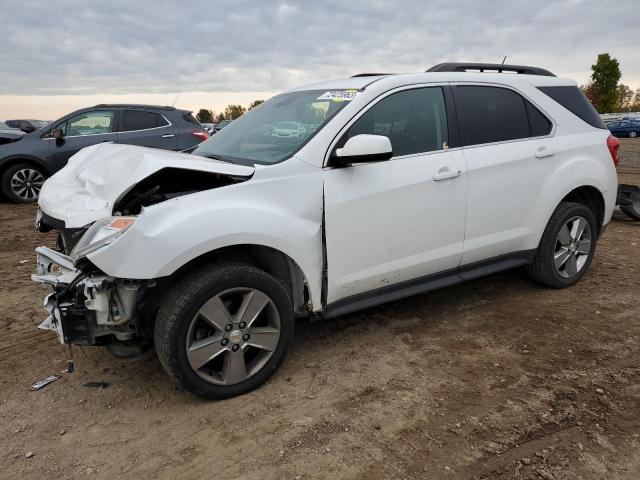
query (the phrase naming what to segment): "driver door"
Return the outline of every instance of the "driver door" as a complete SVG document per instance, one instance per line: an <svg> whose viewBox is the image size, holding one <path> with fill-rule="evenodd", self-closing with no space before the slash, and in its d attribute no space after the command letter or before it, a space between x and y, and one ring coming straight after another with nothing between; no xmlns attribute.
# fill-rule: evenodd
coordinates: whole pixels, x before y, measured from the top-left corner
<svg viewBox="0 0 640 480"><path fill-rule="evenodd" d="M436 86L404 89L385 96L357 118L337 144L342 145L349 137L361 134L384 135L390 139L394 156L388 161L357 164L342 168L326 168L324 172L325 206L325 223L328 279L327 304L346 299L357 301L365 294L382 297L389 291L436 278L454 278L462 257L466 214L466 164L460 148L448 149L450 139L444 88ZM443 277L433 275L446 272Z"/></svg>

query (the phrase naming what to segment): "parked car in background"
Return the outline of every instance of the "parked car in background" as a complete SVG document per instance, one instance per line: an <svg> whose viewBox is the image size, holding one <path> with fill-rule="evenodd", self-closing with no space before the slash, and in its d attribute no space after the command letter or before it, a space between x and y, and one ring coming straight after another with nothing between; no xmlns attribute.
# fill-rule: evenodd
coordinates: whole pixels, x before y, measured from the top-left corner
<svg viewBox="0 0 640 480"><path fill-rule="evenodd" d="M613 121L606 123L607 127L615 137L628 137L633 138L637 137L640 133L640 121L618 120L620 121Z"/></svg>
<svg viewBox="0 0 640 480"><path fill-rule="evenodd" d="M43 186L37 223L41 230L59 229L71 242L64 245L65 254L39 246L35 281L53 285L44 303L49 315L40 328L55 332L61 343L109 346L113 350L154 344L161 364L180 387L205 398L225 398L248 392L265 382L280 366L292 344L296 316L323 320L526 264L532 280L552 288L571 287L588 271L600 235L612 217L618 185L616 171L618 143L576 84L536 67L476 64L442 64L424 73L368 74L297 88L271 98L186 154L107 144L86 148ZM268 133L275 125L296 133L285 142Z"/></svg>
<svg viewBox="0 0 640 480"><path fill-rule="evenodd" d="M203 123L200 123L210 136L211 135L214 133L215 133L215 123L212 123L207 122Z"/></svg>
<svg viewBox="0 0 640 480"><path fill-rule="evenodd" d="M221 130L231 123L233 121L231 120L222 120L215 125L215 132L217 132Z"/></svg>
<svg viewBox="0 0 640 480"><path fill-rule="evenodd" d="M17 128L12 128L0 121L0 145L13 142L25 135L25 132Z"/></svg>
<svg viewBox="0 0 640 480"><path fill-rule="evenodd" d="M18 120L6 120L5 122L9 127L13 128L17 128L21 130L26 133L30 133L36 130L45 126L50 122L47 121L30 119L32 120L16 119Z"/></svg>
<svg viewBox="0 0 640 480"><path fill-rule="evenodd" d="M65 166L69 158L83 148L102 142L110 142L144 146L177 151L190 149L210 136L190 111L162 106L111 104L101 104L96 106L75 111L29 134L22 136L19 140L0 146L0 190L10 200L16 202L31 202L37 199L40 189L45 179Z"/></svg>

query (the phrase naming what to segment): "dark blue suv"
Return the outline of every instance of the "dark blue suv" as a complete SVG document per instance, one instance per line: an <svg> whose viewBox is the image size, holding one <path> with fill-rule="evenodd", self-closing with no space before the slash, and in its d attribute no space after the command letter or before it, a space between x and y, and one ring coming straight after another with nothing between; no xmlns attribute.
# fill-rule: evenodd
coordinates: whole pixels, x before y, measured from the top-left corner
<svg viewBox="0 0 640 480"><path fill-rule="evenodd" d="M177 109L173 107L117 104L101 104L89 108L78 110L44 126L33 132L22 136L11 143L0 145L0 190L10 201L23 203L35 201L46 178L65 166L69 158L81 149L102 142L121 143L179 151L192 148L208 138L208 134L198 121L189 111Z"/></svg>

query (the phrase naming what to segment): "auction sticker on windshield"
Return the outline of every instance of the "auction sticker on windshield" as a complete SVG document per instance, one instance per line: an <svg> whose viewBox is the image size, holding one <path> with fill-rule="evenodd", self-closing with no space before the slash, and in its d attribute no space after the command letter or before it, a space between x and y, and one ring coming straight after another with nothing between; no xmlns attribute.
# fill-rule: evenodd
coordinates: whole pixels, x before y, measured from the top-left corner
<svg viewBox="0 0 640 480"><path fill-rule="evenodd" d="M357 95L358 91L354 89L349 90L328 91L322 94L317 100L329 100L337 102L344 101L351 101Z"/></svg>

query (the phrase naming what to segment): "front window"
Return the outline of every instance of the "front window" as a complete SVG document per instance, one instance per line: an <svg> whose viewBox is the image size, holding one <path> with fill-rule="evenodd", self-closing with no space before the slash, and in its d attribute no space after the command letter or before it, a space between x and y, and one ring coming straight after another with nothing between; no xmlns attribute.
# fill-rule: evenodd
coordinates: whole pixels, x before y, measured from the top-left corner
<svg viewBox="0 0 640 480"><path fill-rule="evenodd" d="M113 131L114 117L114 112L110 111L93 111L78 115L58 126L58 128L61 128L66 136L81 136L111 133Z"/></svg>
<svg viewBox="0 0 640 480"><path fill-rule="evenodd" d="M281 94L261 104L235 120L208 140L202 143L194 150L193 154L208 157L212 157L236 163L251 164L273 164L287 159L297 151L341 109L354 97L355 91L337 91L316 90Z"/></svg>
<svg viewBox="0 0 640 480"><path fill-rule="evenodd" d="M448 141L447 120L444 95L441 87L427 87L400 91L384 98L362 115L349 129L341 142L357 135L366 134L387 136L391 143L394 157L443 150Z"/></svg>

